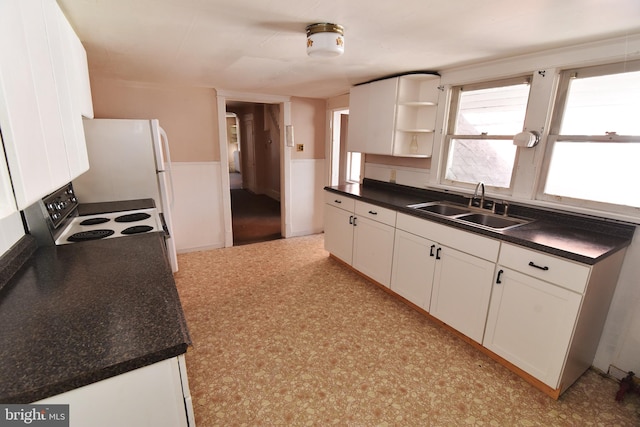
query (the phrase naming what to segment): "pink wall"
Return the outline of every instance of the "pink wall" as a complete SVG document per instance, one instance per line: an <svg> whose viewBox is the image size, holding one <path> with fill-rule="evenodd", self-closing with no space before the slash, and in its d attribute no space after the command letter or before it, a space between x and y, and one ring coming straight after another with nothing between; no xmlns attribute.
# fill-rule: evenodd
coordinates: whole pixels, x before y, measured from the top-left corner
<svg viewBox="0 0 640 427"><path fill-rule="evenodd" d="M214 89L193 87L170 87L97 78L91 78L91 85L95 118L107 118L158 119L169 137L172 161L183 162L203 162L219 160L217 109L216 93Z"/></svg>
<svg viewBox="0 0 640 427"><path fill-rule="evenodd" d="M292 122L294 129L294 135L295 145L300 144L304 144L304 152L297 152L294 146L292 154L292 159L321 159L325 158L326 113L326 100L322 99L300 98L293 97L291 106Z"/></svg>

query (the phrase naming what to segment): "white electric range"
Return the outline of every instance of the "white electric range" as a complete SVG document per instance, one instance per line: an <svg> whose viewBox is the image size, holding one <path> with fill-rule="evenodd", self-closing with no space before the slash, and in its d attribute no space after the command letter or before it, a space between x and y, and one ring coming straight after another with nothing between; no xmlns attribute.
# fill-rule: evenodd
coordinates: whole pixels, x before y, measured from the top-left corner
<svg viewBox="0 0 640 427"><path fill-rule="evenodd" d="M79 216L78 211L79 202L76 197L71 182L42 199L39 209L33 208L32 212L25 212L30 229L42 243L60 245L75 243L91 240L117 238L152 232L162 232L167 236L167 229L157 208L148 208L99 213ZM119 201L113 204L118 205Z"/></svg>
<svg viewBox="0 0 640 427"><path fill-rule="evenodd" d="M137 234L159 231L163 231L157 209L156 208L131 211L124 211L107 213L85 216L79 216L71 217L69 222L56 239L54 244L59 245L99 239L120 237Z"/></svg>

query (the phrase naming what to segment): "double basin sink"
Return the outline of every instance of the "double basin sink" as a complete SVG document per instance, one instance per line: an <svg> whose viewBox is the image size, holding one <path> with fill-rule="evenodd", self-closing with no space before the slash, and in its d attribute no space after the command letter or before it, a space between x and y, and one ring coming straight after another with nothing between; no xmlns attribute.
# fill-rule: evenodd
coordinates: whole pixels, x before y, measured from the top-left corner
<svg viewBox="0 0 640 427"><path fill-rule="evenodd" d="M487 212L483 209L445 202L429 202L407 206L410 208L416 209L474 224L480 226L501 231L523 225L532 222L530 219L519 218Z"/></svg>

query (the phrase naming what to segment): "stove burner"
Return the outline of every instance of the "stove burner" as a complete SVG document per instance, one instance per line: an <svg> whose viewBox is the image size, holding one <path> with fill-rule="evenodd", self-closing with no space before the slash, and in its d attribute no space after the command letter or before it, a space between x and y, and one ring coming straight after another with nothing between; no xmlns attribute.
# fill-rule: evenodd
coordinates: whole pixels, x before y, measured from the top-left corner
<svg viewBox="0 0 640 427"><path fill-rule="evenodd" d="M135 226L129 227L120 232L122 233L120 234L136 234L148 232L153 230L153 227L145 225L138 225L140 226Z"/></svg>
<svg viewBox="0 0 640 427"><path fill-rule="evenodd" d="M73 242L78 242L92 240L101 239L109 236L115 233L113 230L105 229L98 229L94 230L79 232L69 236L67 240Z"/></svg>
<svg viewBox="0 0 640 427"><path fill-rule="evenodd" d="M110 221L110 219L108 218L99 217L97 218L92 218L81 221L79 224L84 226L89 225L95 225L105 223Z"/></svg>
<svg viewBox="0 0 640 427"><path fill-rule="evenodd" d="M143 220L147 219L151 217L152 216L148 214L143 212L138 212L136 213L128 214L117 217L114 221L119 222L134 222Z"/></svg>

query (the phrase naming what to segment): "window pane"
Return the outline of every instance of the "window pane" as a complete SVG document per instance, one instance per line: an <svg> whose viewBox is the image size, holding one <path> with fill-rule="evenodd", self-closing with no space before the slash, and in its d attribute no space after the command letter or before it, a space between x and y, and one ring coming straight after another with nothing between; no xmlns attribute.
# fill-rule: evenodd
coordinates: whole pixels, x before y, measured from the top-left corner
<svg viewBox="0 0 640 427"><path fill-rule="evenodd" d="M520 84L516 85L467 91L462 91L460 95L459 106L455 128L455 135L479 135L483 133L490 135L513 135L522 131L529 94L529 84Z"/></svg>
<svg viewBox="0 0 640 427"><path fill-rule="evenodd" d="M640 143L633 143L555 142L546 184L545 193L555 195L637 207L640 207L640 192L635 186L640 180L640 169L637 164L640 157Z"/></svg>
<svg viewBox="0 0 640 427"><path fill-rule="evenodd" d="M491 186L509 188L516 154L516 148L510 140L494 140L480 139L476 140L462 139L452 139L450 143L449 160L445 178L449 180L471 183L482 181L487 185Z"/></svg>
<svg viewBox="0 0 640 427"><path fill-rule="evenodd" d="M607 132L615 132L619 135L640 135L640 120L638 120L638 111L640 111L640 72L633 72L584 78L571 79L561 130L561 135L603 135Z"/></svg>
<svg viewBox="0 0 640 427"><path fill-rule="evenodd" d="M361 160L361 153L357 152L347 152L347 181L360 182Z"/></svg>

